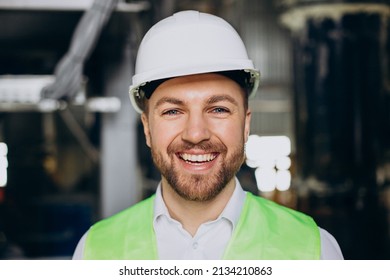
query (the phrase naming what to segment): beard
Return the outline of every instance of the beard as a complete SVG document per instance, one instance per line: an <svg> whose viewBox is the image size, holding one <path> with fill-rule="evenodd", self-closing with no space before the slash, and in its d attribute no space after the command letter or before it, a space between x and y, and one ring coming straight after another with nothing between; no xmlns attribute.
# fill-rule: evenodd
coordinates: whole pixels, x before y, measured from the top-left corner
<svg viewBox="0 0 390 280"><path fill-rule="evenodd" d="M191 201L203 202L210 201L217 197L226 186L233 178L239 170L244 161L244 141L232 151L231 155L227 157L227 147L221 143L212 143L208 141L197 144L186 143L176 144L172 143L168 146L167 151L170 160L165 160L162 154L157 152L152 145L151 150L152 156L154 163L159 170L161 174L167 181L174 191L181 197L186 200ZM219 154L215 160L219 160L220 163L217 169L211 174L204 175L202 174L190 174L186 172L180 172L179 168L175 163L176 152L191 149L199 149L208 152L218 152Z"/></svg>

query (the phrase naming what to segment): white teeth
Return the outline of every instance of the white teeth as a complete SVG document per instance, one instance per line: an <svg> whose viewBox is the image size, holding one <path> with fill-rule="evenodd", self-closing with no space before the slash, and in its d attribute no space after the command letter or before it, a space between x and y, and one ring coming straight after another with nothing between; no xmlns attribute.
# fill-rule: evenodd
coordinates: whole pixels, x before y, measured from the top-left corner
<svg viewBox="0 0 390 280"><path fill-rule="evenodd" d="M186 161L195 162L208 162L216 158L216 155L211 154L195 155L188 154L182 153L184 154L180 154L180 157Z"/></svg>

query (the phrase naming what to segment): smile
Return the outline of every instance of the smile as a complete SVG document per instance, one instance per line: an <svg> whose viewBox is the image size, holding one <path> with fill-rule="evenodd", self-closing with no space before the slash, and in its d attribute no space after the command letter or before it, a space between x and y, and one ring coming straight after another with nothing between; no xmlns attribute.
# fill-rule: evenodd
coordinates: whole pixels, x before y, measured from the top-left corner
<svg viewBox="0 0 390 280"><path fill-rule="evenodd" d="M196 154L180 153L179 156L180 158L188 163L202 163L209 162L213 160L217 157L218 154L216 153L200 154L194 155Z"/></svg>

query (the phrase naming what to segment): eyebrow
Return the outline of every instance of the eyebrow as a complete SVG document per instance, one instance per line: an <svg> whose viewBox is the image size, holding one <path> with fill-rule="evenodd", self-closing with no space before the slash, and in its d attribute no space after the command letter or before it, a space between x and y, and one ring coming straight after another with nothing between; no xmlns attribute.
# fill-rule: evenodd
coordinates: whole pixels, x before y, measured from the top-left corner
<svg viewBox="0 0 390 280"><path fill-rule="evenodd" d="M223 101L227 101L231 103L236 106L238 106L238 102L235 99L228 95L214 95L207 100L207 104L212 104L217 103Z"/></svg>
<svg viewBox="0 0 390 280"><path fill-rule="evenodd" d="M215 96L211 96L205 103L209 105L214 104L222 101L226 101L231 103L236 106L238 106L238 102L235 99L228 95L213 95ZM167 103L175 105L181 106L185 104L185 102L179 99L171 97L163 97L156 102L155 108L157 108L162 105L162 104Z"/></svg>
<svg viewBox="0 0 390 280"><path fill-rule="evenodd" d="M168 103L176 105L182 105L185 103L181 100L176 98L170 97L164 97L162 98L157 101L155 106L156 108L160 106L165 103Z"/></svg>

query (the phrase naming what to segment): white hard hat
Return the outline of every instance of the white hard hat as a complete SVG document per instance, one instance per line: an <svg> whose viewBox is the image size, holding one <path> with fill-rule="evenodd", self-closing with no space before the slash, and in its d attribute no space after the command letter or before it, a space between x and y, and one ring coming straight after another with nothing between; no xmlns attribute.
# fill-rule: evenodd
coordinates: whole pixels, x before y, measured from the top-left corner
<svg viewBox="0 0 390 280"><path fill-rule="evenodd" d="M260 76L259 71L255 69L253 63L248 57L245 46L240 37L233 27L223 19L216 16L195 11L182 11L162 20L153 26L145 35L140 45L137 56L135 71L129 93L132 104L136 111L142 112L144 99L151 96L146 96L142 88L154 81L163 81L170 78L188 75L215 72L227 72L240 70L246 77L249 96L256 94Z"/></svg>

